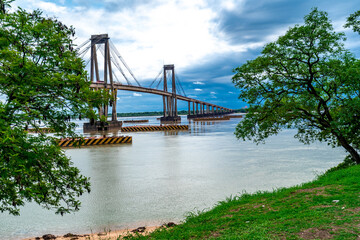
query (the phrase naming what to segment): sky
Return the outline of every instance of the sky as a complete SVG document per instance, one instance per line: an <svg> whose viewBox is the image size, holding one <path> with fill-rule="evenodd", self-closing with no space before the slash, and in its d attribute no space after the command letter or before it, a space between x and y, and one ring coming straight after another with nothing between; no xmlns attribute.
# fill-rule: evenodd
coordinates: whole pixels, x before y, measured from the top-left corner
<svg viewBox="0 0 360 240"><path fill-rule="evenodd" d="M187 96L193 98L234 109L244 108L248 104L238 99L239 91L232 83L233 69L260 55L261 51L265 44L274 41L294 25L303 23L303 17L315 7L328 13L336 31L346 32L347 40L345 45L360 58L360 36L343 27L347 17L352 13L360 9L359 0L348 0L344 1L332 0L184 0L33 0L16 0L12 5L13 9L19 6L28 10L41 9L45 16L56 18L67 25L72 25L75 29L76 33L74 42L79 45L89 39L91 35L107 33L115 46L142 86L147 87L156 77L164 64L174 64L176 77L180 80ZM162 98L155 95L140 93L120 91L118 95L118 112L162 111ZM187 110L187 103L179 101L179 109ZM120 74L119 81L125 83Z"/></svg>

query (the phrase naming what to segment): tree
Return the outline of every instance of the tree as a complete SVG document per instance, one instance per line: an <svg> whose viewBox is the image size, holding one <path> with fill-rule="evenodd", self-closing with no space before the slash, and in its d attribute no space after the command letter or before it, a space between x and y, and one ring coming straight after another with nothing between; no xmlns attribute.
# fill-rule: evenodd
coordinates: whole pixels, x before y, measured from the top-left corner
<svg viewBox="0 0 360 240"><path fill-rule="evenodd" d="M360 20L358 19L360 16L360 10L352 14L347 18L347 23L343 26L347 28L352 27L354 32L356 32L360 34Z"/></svg>
<svg viewBox="0 0 360 240"><path fill-rule="evenodd" d="M27 12L20 8L12 13L0 12L0 161L0 211L18 215L20 211L18 206L23 206L28 201L33 201L48 209L52 209L61 214L79 210L80 202L76 199L85 192L90 192L90 186L89 179L81 175L79 171L59 147L55 137L78 137L74 130L76 125L68 121L70 116L81 115L85 117L89 112L88 100L93 98L93 103L97 101L94 97L94 93L89 88L90 83L84 68L84 62L77 56L72 39L74 35L74 29L63 24L54 18L43 17L41 11ZM41 125L54 129L57 134L54 138L43 133L29 134L26 130L30 128L39 129Z"/></svg>
<svg viewBox="0 0 360 240"><path fill-rule="evenodd" d="M277 41L267 44L262 51L261 55L234 70L233 82L240 90L240 98L249 103L249 111L245 118L237 125L235 134L238 138L252 140L258 143L286 128L297 128L298 132L295 136L302 142L308 144L317 140L327 143L332 146L343 146L350 155L353 161L359 164L360 160L359 152L360 134L360 62L344 48L343 44L345 40L344 33L335 33L326 12L315 9L304 18L305 22L303 25L296 25L288 30L285 35L279 37Z"/></svg>
<svg viewBox="0 0 360 240"><path fill-rule="evenodd" d="M7 5L8 7L10 2L5 0L0 0L0 13L4 14L5 12L5 8ZM10 0L13 1L15 0Z"/></svg>

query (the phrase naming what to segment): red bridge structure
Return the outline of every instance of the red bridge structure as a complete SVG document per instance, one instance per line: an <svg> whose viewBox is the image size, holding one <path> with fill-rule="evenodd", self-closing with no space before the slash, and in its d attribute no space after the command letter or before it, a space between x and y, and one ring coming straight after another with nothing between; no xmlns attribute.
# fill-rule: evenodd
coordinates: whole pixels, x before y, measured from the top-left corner
<svg viewBox="0 0 360 240"><path fill-rule="evenodd" d="M153 82L150 87L143 87L136 78L133 73L110 40L108 34L92 35L91 38L79 46L78 50L79 56L84 57L90 48L90 58L87 62L87 65L90 61L90 75L91 83L90 87L94 89L108 89L112 95L114 100L110 103L99 107L99 115L108 118L108 106L112 105L112 120L110 125L117 126L117 114L116 110L117 98L117 91L121 90L161 95L163 98L163 115L160 120L163 122L180 122L180 116L178 116L177 101L180 100L188 102L188 118L195 118L220 115L232 113L232 109L220 106L199 100L187 97L180 82L175 75L175 69L174 65L165 65ZM102 79L100 78L99 63L97 56L99 49L103 57L103 62L104 66L102 70ZM127 82L127 84L121 83L114 71L118 70ZM167 91L169 83L171 87L171 91ZM162 81L162 89L157 89L160 85ZM155 83L157 88L150 88ZM183 91L178 95L178 89ZM132 85L133 81L137 85ZM129 78L127 74L131 74ZM162 78L158 78L162 75Z"/></svg>

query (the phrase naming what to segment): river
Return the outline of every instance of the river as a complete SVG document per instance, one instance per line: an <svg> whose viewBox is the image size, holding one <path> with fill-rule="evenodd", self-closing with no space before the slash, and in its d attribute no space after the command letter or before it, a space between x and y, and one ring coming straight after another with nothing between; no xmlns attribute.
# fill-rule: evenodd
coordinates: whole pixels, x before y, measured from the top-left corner
<svg viewBox="0 0 360 240"><path fill-rule="evenodd" d="M0 239L19 239L43 235L48 233L59 235L69 233L87 233L101 231L105 229L117 229L159 225L168 221L181 222L191 212L207 210L228 197L246 192L251 193L296 185L313 179L327 169L336 165L343 160L345 153L342 149L334 149L324 144L318 143L303 145L293 138L296 130L285 130L277 136L270 137L265 144L257 145L248 141L237 140L233 132L240 119L235 118L228 121L210 122L191 122L187 131L125 133L133 137L133 143L129 144L86 147L79 149L65 149L66 153L85 176L91 176L92 192L81 197L82 206L79 212L64 216L55 215L52 211L45 210L33 203L29 203L21 209L21 216L11 216L6 213L0 213ZM135 117L120 119L150 119L150 124L159 124L155 117ZM184 115L181 123L189 124ZM81 131L81 121L78 130Z"/></svg>

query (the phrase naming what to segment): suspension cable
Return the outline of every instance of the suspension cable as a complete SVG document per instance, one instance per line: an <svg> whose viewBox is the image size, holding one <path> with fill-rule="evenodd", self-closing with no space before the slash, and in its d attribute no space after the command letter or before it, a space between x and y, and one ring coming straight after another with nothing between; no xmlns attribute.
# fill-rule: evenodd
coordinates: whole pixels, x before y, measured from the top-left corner
<svg viewBox="0 0 360 240"><path fill-rule="evenodd" d="M87 39L86 41L79 45L76 49L76 50L80 50L83 46L87 45L90 41L90 39Z"/></svg>
<svg viewBox="0 0 360 240"><path fill-rule="evenodd" d="M90 47L88 47L82 51L80 51L82 52L77 55L81 58L83 58L85 56L88 51L89 51Z"/></svg>
<svg viewBox="0 0 360 240"><path fill-rule="evenodd" d="M101 46L102 47L98 46L97 51L99 48L101 53L104 57L105 55L105 50L104 46L101 45ZM121 84L120 80L118 78L113 69L112 68L112 73L115 78L116 78L117 82ZM113 62L116 66L116 64L111 57L110 55L110 59L112 63ZM123 75L128 83L130 83L126 77L127 76Z"/></svg>
<svg viewBox="0 0 360 240"><path fill-rule="evenodd" d="M187 97L185 92L183 88L180 80L176 74L176 82L178 82L178 84L179 84L183 94L184 94L185 97Z"/></svg>
<svg viewBox="0 0 360 240"><path fill-rule="evenodd" d="M112 42L110 39L110 44L111 48L115 53L118 57L125 67L129 72L138 85L138 86L142 86L140 84L127 64L126 63L125 61L120 54L113 43Z"/></svg>
<svg viewBox="0 0 360 240"><path fill-rule="evenodd" d="M88 65L91 60L91 55L90 58L86 60L85 65L86 67ZM84 57L86 53L85 53L81 56L79 57L83 58L84 58ZM97 46L96 50L94 51L97 51L98 50L100 46Z"/></svg>
<svg viewBox="0 0 360 240"><path fill-rule="evenodd" d="M158 88L160 84L163 80L163 77L161 77L160 80L157 85L155 89L159 89Z"/></svg>
<svg viewBox="0 0 360 240"><path fill-rule="evenodd" d="M151 88L151 87L158 79L161 74L162 74L163 70L162 68L156 77L150 85L149 88Z"/></svg>
<svg viewBox="0 0 360 240"><path fill-rule="evenodd" d="M121 67L118 61L117 60L116 55L115 57L113 56L114 54L111 50L110 52L110 56L111 56L110 58L111 60L119 71L120 71L123 76L128 84L128 85L132 85L128 78L127 77L125 73Z"/></svg>
<svg viewBox="0 0 360 240"><path fill-rule="evenodd" d="M77 52L78 56L82 56L85 55L86 51L87 53L88 51L91 47L91 45L90 43L88 47L87 45L87 47L80 50L80 48L78 54Z"/></svg>
<svg viewBox="0 0 360 240"><path fill-rule="evenodd" d="M120 66L118 66L118 63L112 60L114 59L110 56L110 59L122 74L129 85L131 85L130 81L128 80L126 76L122 70ZM105 56L105 49L103 45L101 45L100 51L103 56Z"/></svg>

